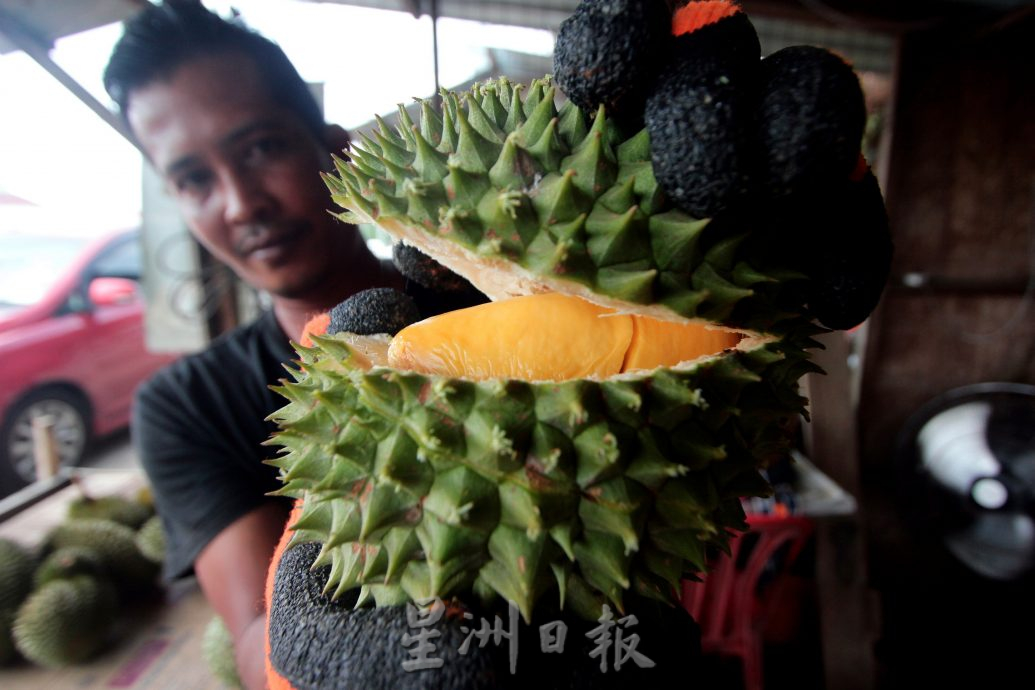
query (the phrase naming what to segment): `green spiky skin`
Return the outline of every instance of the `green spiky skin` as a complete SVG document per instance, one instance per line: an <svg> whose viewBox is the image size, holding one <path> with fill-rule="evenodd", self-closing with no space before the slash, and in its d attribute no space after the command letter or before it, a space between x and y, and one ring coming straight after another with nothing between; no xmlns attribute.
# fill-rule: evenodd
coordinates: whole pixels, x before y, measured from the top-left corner
<svg viewBox="0 0 1035 690"><path fill-rule="evenodd" d="M17 658L18 654L12 636L12 626L15 612L12 610L0 610L0 666L9 664Z"/></svg>
<svg viewBox="0 0 1035 690"><path fill-rule="evenodd" d="M296 542L317 541L324 545L316 566L331 565L327 592L335 597L362 586L361 603L393 604L433 596L476 596L489 602L501 598L516 603L527 621L539 597L554 596L553 603L594 619L607 600L620 610L626 590L675 604L681 578L705 568L709 549L725 549L731 530L745 527L739 498L770 492L758 469L787 451L786 423L805 410L795 382L814 367L805 356L806 341L770 340L691 365L598 381L530 382L515 380L468 381L375 367L369 370L342 337L316 337L313 348L300 348L302 370L278 389L291 402L271 417L281 426L270 443L282 446L285 454L273 461L285 482L280 494L304 499L302 516L292 528Z"/></svg>
<svg viewBox="0 0 1035 690"><path fill-rule="evenodd" d="M0 611L16 609L28 594L32 587L33 573L36 567L36 560L34 554L22 544L6 538L0 538Z"/></svg>
<svg viewBox="0 0 1035 690"><path fill-rule="evenodd" d="M154 515L145 522L138 531L135 537L135 544L143 556L153 562L159 564L164 562L166 549L164 532L159 515Z"/></svg>
<svg viewBox="0 0 1035 690"><path fill-rule="evenodd" d="M80 546L65 546L50 553L37 568L34 574L34 589L38 589L55 580L66 579L81 575L88 575L101 578L106 572L102 557L92 549Z"/></svg>
<svg viewBox="0 0 1035 690"><path fill-rule="evenodd" d="M138 529L154 512L153 507L139 501L120 496L112 495L95 498L79 497L69 504L67 514L70 519L108 519L134 529Z"/></svg>
<svg viewBox="0 0 1035 690"><path fill-rule="evenodd" d="M594 301L663 318L703 320L766 333L787 333L797 328L805 309L794 288L805 276L777 263L758 244L753 223L716 229L710 219L692 217L676 209L661 190L654 176L648 132L624 133L600 110L585 114L569 101L558 110L554 100L557 91L548 79L534 81L528 89L503 79L482 84L463 94L446 92L440 113L423 101L421 122L393 130L382 122L381 130L352 149L350 161L336 160L336 174L324 175L334 201L347 210L339 216L347 222L375 223L397 239L420 247L494 299L527 292L529 280L542 289L578 294Z"/></svg>
<svg viewBox="0 0 1035 690"><path fill-rule="evenodd" d="M70 579L55 580L31 594L18 611L13 624L13 638L18 651L27 659L39 665L51 668L58 668L82 662L92 657L106 644L117 614L117 598L113 587L108 581L80 574Z"/></svg>
<svg viewBox="0 0 1035 690"><path fill-rule="evenodd" d="M109 520L83 518L57 525L48 535L47 544L52 550L72 546L88 548L97 553L110 576L120 584L120 591L128 594L147 590L153 586L159 570L157 564L145 557L137 547L135 541L136 533L126 526Z"/></svg>
<svg viewBox="0 0 1035 690"><path fill-rule="evenodd" d="M233 639L222 618L215 615L206 626L202 639L202 655L212 674L224 687L238 689L243 687L237 669Z"/></svg>
<svg viewBox="0 0 1035 690"><path fill-rule="evenodd" d="M36 567L36 558L30 550L18 542L5 538L0 538L0 665L10 663L18 656L11 636L11 627L15 612L29 594L33 586L33 574Z"/></svg>

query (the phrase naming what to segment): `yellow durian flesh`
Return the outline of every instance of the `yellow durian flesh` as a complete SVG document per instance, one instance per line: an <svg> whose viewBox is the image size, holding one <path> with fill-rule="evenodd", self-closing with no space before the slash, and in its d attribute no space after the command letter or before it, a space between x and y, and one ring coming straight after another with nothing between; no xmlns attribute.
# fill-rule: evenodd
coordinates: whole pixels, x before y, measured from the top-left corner
<svg viewBox="0 0 1035 690"><path fill-rule="evenodd" d="M480 380L494 378L559 381L580 378L604 379L627 371L657 368L720 353L739 342L737 333L706 328L702 324L669 322L638 315L619 313L577 297L555 293L546 293L501 300L432 317L405 328L394 337L388 350L388 366L423 373Z"/></svg>

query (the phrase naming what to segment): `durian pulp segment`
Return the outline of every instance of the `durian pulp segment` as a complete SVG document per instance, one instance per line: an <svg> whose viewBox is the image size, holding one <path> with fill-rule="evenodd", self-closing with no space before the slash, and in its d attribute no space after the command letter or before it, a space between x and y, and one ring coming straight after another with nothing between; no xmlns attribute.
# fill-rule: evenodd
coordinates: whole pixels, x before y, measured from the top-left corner
<svg viewBox="0 0 1035 690"><path fill-rule="evenodd" d="M394 369L479 380L498 378L532 381L558 381L587 378L602 379L633 370L670 366L717 354L736 345L741 336L730 331L706 328L697 324L655 320L635 314L619 313L579 298L558 293L548 293L508 299L443 314L409 326L396 334L388 351L388 365Z"/></svg>

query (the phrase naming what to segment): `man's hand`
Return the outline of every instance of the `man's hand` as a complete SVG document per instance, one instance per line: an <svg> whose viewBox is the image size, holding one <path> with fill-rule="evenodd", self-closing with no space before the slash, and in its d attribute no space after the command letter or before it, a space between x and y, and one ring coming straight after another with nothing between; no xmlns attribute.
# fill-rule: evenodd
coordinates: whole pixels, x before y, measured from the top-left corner
<svg viewBox="0 0 1035 690"><path fill-rule="evenodd" d="M274 550L284 530L290 506L287 502L271 502L241 517L217 535L202 551L195 562L195 570L201 587L209 603L224 620L234 640L238 672L244 686L250 690L260 690L266 687L264 660L264 636L266 621L264 598L265 580Z"/></svg>

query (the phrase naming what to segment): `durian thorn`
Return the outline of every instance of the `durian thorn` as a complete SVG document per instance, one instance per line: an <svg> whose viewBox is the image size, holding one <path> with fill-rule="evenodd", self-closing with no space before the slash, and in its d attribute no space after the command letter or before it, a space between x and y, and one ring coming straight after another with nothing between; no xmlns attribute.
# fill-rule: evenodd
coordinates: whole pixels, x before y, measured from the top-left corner
<svg viewBox="0 0 1035 690"><path fill-rule="evenodd" d="M378 179L382 177L382 173L371 167L364 161L358 158L353 158L350 163L349 169L352 174L350 178L354 180L357 190L373 179ZM350 179L342 175L342 180L346 182Z"/></svg>
<svg viewBox="0 0 1035 690"><path fill-rule="evenodd" d="M459 124L459 137L456 154L450 157L451 161L455 157L461 168L469 172L478 173L487 172L498 157L499 150L502 146L502 139L498 142L493 142L488 139L471 123L470 119L463 109L458 109L457 114L457 120ZM487 148L496 149L488 152Z"/></svg>
<svg viewBox="0 0 1035 690"><path fill-rule="evenodd" d="M442 114L442 124L440 136L440 141L436 148L446 154L452 154L456 152L459 140L458 129L453 114L448 110L444 110Z"/></svg>
<svg viewBox="0 0 1035 690"><path fill-rule="evenodd" d="M361 132L360 137L364 147L356 147L356 150L364 150L377 155L377 156L381 156L383 152L380 146L365 132Z"/></svg>
<svg viewBox="0 0 1035 690"><path fill-rule="evenodd" d="M553 97L556 89L550 88L535 105L534 109L527 116L527 120L521 127L522 140L527 144L539 141L542 137L543 132L558 115Z"/></svg>
<svg viewBox="0 0 1035 690"><path fill-rule="evenodd" d="M333 153L331 154L332 162L338 174L344 179L347 174L351 176L351 158L347 159L341 157Z"/></svg>
<svg viewBox="0 0 1035 690"><path fill-rule="evenodd" d="M399 123L397 130L403 139L407 140L413 143L412 134L414 124L404 104L400 103L396 105L399 113Z"/></svg>
<svg viewBox="0 0 1035 690"><path fill-rule="evenodd" d="M520 85L516 85L512 90L508 110L508 115L504 127L507 132L514 133L526 120L522 105Z"/></svg>
<svg viewBox="0 0 1035 690"><path fill-rule="evenodd" d="M431 103L422 99L415 99L420 103L421 113L421 121L420 125L422 133L427 140L437 147L441 144L443 123L442 119L435 111Z"/></svg>
<svg viewBox="0 0 1035 690"><path fill-rule="evenodd" d="M353 165L346 170L354 177L358 177L355 171L359 165L362 169L367 172L366 176L370 177L370 172L379 177L384 175L386 170L381 161L385 154L379 149L376 151L368 151L357 147L355 155L352 157ZM341 177L346 177L343 172Z"/></svg>
<svg viewBox="0 0 1035 690"><path fill-rule="evenodd" d="M399 136L389 124L379 115L375 115L375 120L378 126L379 133L387 140L389 140L398 147L405 150L405 140ZM376 132L374 136L378 136Z"/></svg>
<svg viewBox="0 0 1035 690"><path fill-rule="evenodd" d="M568 149L559 136L558 131L559 121L557 117L552 117L535 142L526 148L533 157L546 169L554 169L558 168L563 157L568 153Z"/></svg>
<svg viewBox="0 0 1035 690"><path fill-rule="evenodd" d="M602 103L594 115L593 122L586 137L582 143L577 147L576 152L582 148L591 144L595 138L603 143L606 139L607 119L605 107Z"/></svg>
<svg viewBox="0 0 1035 690"><path fill-rule="evenodd" d="M347 194L348 191L341 179L327 172L321 171L320 176L325 185L331 193Z"/></svg>
<svg viewBox="0 0 1035 690"><path fill-rule="evenodd" d="M413 139L415 143L416 155L413 161L413 166L421 176L423 182L431 182L441 180L448 171L447 156L436 149L432 143L428 141L415 124L412 128Z"/></svg>
<svg viewBox="0 0 1035 690"><path fill-rule="evenodd" d="M389 162L399 168L404 168L410 165L413 159L413 154L406 148L404 144L398 144L394 141L384 136L379 132L375 132L375 136L381 145L383 153L380 157L381 161L387 165Z"/></svg>

